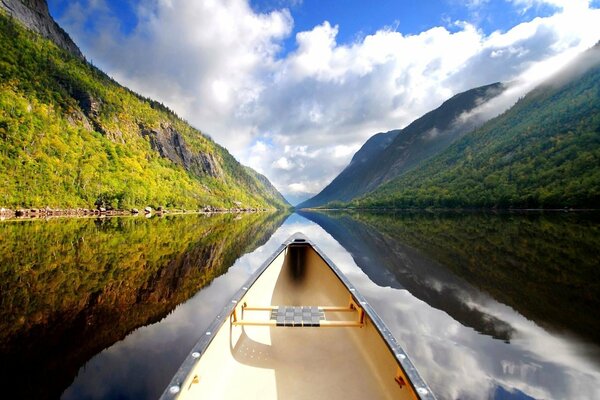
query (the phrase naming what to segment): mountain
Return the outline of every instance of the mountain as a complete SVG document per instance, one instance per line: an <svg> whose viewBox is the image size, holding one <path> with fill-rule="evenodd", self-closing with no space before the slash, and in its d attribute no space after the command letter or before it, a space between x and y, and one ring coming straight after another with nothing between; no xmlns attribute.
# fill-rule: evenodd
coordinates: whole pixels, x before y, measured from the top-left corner
<svg viewBox="0 0 600 400"><path fill-rule="evenodd" d="M383 183L403 174L419 163L443 150L460 137L485 121L484 113L477 112L477 108L502 93L506 87L500 83L494 83L458 94L446 101L439 107L416 120L403 129L377 134L370 138L354 156L349 165L326 187L317 195L299 205L298 208L308 208L320 206L333 201L341 201L346 202L373 190Z"/></svg>
<svg viewBox="0 0 600 400"><path fill-rule="evenodd" d="M84 61L84 57L80 50L70 37L53 19L50 15L47 4L45 0L0 0L0 9L4 9L9 16L18 20L29 29L52 41L60 47L64 49Z"/></svg>
<svg viewBox="0 0 600 400"><path fill-rule="evenodd" d="M323 205L332 201L349 201L357 194L365 192L365 187L369 185L367 171L378 158L377 157L391 144L402 130L393 130L388 132L375 134L355 153L349 165L328 185L318 194L296 206L298 208L309 208Z"/></svg>
<svg viewBox="0 0 600 400"><path fill-rule="evenodd" d="M550 208L559 207L598 208L600 200L600 43L581 55L563 70L530 92L510 109L459 140L442 153L406 174L388 182L362 198L354 200L352 206L405 208L410 207L449 207Z"/></svg>
<svg viewBox="0 0 600 400"><path fill-rule="evenodd" d="M0 207L60 207L71 208L100 206L119 208L142 207L146 205L194 209L205 206L224 208L236 207L257 208L288 208L289 204L265 177L242 165L225 149L184 121L162 104L143 97L120 85L98 69L85 61L78 48L69 37L51 18L45 1L34 0L28 1L0 0L0 139Z"/></svg>

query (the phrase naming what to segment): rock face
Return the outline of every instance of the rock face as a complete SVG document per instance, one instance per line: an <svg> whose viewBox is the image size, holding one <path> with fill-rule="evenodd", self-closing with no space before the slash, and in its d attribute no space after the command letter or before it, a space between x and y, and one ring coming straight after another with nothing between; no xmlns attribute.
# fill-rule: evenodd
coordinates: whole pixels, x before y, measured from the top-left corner
<svg viewBox="0 0 600 400"><path fill-rule="evenodd" d="M49 13L47 2L44 0L0 0L0 8L5 10L11 16L21 21L25 26L34 31L51 40L59 46L84 61L84 56L68 34L53 20Z"/></svg>
<svg viewBox="0 0 600 400"><path fill-rule="evenodd" d="M142 135L149 138L150 143L153 149L158 152L161 156L168 159L173 162L182 166L187 170L198 176L203 176L208 175L215 178L222 178L224 174L218 161L213 154L200 152L194 153L190 150L181 134L173 127L169 125L161 125L160 129L148 129L142 128Z"/></svg>

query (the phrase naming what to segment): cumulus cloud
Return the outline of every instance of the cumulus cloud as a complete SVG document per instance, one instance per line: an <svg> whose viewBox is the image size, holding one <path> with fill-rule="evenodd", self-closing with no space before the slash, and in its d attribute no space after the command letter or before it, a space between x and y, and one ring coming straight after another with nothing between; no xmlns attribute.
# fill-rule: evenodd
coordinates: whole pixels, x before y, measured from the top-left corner
<svg viewBox="0 0 600 400"><path fill-rule="evenodd" d="M300 199L318 192L346 166L355 151L374 133L403 127L458 92L497 81L513 82L512 88L489 114L501 112L519 96L600 39L600 14L584 0L510 0L515 8L525 10L543 4L553 6L554 15L525 22L503 32L486 33L466 21L452 21L452 27L435 27L414 35L404 35L387 26L351 43L337 43L339 27L324 21L310 30L294 34L296 47L285 53L280 50L293 31L293 17L288 9L271 8L269 12L254 11L246 0L211 1L155 0L139 3L136 10L139 24L130 32L124 33L102 0L78 0L71 3L61 22L73 35L89 58L122 83L143 94L163 102L231 151L239 160L266 175L282 193ZM484 5L486 1L473 0L468 3L472 9ZM98 27L90 30L90 20Z"/></svg>

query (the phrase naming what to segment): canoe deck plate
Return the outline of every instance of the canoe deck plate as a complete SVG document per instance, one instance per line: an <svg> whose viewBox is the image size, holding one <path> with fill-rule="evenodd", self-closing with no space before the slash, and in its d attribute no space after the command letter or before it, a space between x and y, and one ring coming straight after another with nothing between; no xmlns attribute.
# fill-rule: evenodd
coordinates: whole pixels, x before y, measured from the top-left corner
<svg viewBox="0 0 600 400"><path fill-rule="evenodd" d="M271 320L275 320L277 326L296 327L320 327L320 321L325 319L325 314L323 310L316 306L279 306L271 311Z"/></svg>

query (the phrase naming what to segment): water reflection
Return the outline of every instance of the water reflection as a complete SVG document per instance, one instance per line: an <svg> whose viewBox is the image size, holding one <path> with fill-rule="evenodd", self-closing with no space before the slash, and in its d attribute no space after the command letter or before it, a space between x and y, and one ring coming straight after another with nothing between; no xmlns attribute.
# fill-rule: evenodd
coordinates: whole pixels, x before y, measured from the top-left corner
<svg viewBox="0 0 600 400"><path fill-rule="evenodd" d="M508 342L515 331L510 325L473 305L489 299L478 290L454 274L441 264L405 244L401 241L347 215L331 215L311 213L304 213L306 217L318 223L348 251L353 255L354 260L373 282L380 286L389 286L399 289L406 289L414 296L434 307L444 311L462 324L473 328L479 332Z"/></svg>
<svg viewBox="0 0 600 400"><path fill-rule="evenodd" d="M600 263L597 246L600 241L600 220L596 213L499 213L432 213L414 212L397 214L373 213L306 213L306 217L318 223L352 254L356 262L374 282L381 286L404 287L417 297L432 306L444 310L458 321L483 333L508 341L513 332L507 324L490 315L482 313L471 305L483 302L479 288L497 300L514 308L527 317L548 328L577 333L600 344L600 319L595 315L600 306L600 276L597 268Z"/></svg>
<svg viewBox="0 0 600 400"><path fill-rule="evenodd" d="M598 217L587 215L559 215L421 214L394 215L364 214L306 215L323 226L346 249L325 249L373 305L405 348L438 397L444 399L532 398L557 399L600 399L600 366L597 345L569 334L559 334L557 328L573 330L593 340L594 332L565 324L566 316L542 319L537 324L529 319L549 313L535 313L555 306L556 300L526 290L547 284L557 290L554 296L566 295L573 309L569 311L573 320L597 324L597 315L590 311L590 296L578 305L569 287L571 283L562 276L565 287L547 269L565 268L575 275L570 282L587 282L586 294L600 281L593 274L593 267L598 265L598 256L591 252L598 240ZM510 343L494 338L495 328L490 331L477 324L478 319L469 315L480 315L509 330ZM439 303L435 290L449 295L449 304ZM503 267L502 254L512 268L508 271L495 271ZM548 265L548 260L566 254L571 257ZM459 277L461 266L469 272ZM531 306L535 301L551 303ZM456 302L463 302L463 307L455 307ZM356 262L361 268L350 267ZM385 255L394 252L394 258Z"/></svg>
<svg viewBox="0 0 600 400"><path fill-rule="evenodd" d="M0 373L3 386L16 389L15 398L56 398L71 382L84 362L101 350L122 339L135 328L157 322L200 289L227 270L239 256L265 242L284 219L284 215L270 214L250 214L238 219L231 215L199 216L178 216L148 219L140 218L74 219L3 222L0 226Z"/></svg>
<svg viewBox="0 0 600 400"><path fill-rule="evenodd" d="M28 357L42 349L48 353L32 360L38 365L20 368L37 380L52 367L64 368L61 385L46 381L37 383L41 391L66 387L81 364L91 357L62 396L66 399L150 399L158 397L188 352L229 299L270 254L290 235L299 230L316 242L372 304L440 399L600 399L600 370L595 311L600 280L596 274L599 226L597 216L569 215L412 214L391 216L362 214L306 215L319 224L294 214L279 227L281 216L265 220L199 220L182 221L172 228L160 221L124 231L141 231L119 240L117 220L113 228L86 222L79 235L50 234L42 223L12 234L10 243L0 236L1 257L20 245L28 249L10 260L21 271L9 273L2 262L2 319L18 324L23 314L28 328L0 334L21 346ZM16 242L35 236L47 237L45 248ZM43 349L42 333L51 347L57 343L68 352ZM130 268L119 268L115 257L129 260ZM76 254L77 261L61 262L65 254ZM93 267L88 260L100 257L103 267ZM17 305L15 314L5 311L11 302ZM78 330L85 332L86 340L76 338ZM35 264L47 260L52 260L46 268ZM94 313L83 312L90 303ZM136 322L125 330L129 318ZM13 287L10 297L3 290ZM140 224L141 219L122 224ZM193 296L173 309L174 304ZM7 379L21 379L15 373ZM144 252L129 251L137 246ZM203 275L204 268L215 273ZM258 245L253 252L240 256ZM97 250L90 257L90 247ZM71 329L61 328L61 321Z"/></svg>

